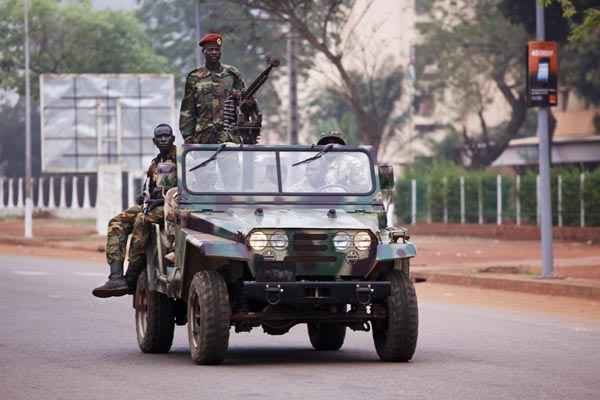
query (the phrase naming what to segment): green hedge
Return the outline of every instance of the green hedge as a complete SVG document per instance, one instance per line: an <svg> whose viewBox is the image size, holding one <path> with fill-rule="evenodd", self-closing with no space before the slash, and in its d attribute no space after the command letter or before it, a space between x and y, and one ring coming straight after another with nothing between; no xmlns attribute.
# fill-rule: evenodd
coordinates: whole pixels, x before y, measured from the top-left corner
<svg viewBox="0 0 600 400"><path fill-rule="evenodd" d="M411 222L411 180L415 179L417 183L417 221L426 222L430 216L432 222L444 222L444 205L447 205L448 222L460 223L460 177L463 176L465 181L465 218L467 223L479 223L479 200L481 195L484 223L497 223L497 174L489 171L468 171L461 167L448 163L439 163L427 168L409 168L401 179L397 181L395 202L397 218L404 224ZM520 176L520 191L516 186L517 176L502 174L502 223L516 223L516 215L517 195L520 202L522 224L537 224L536 173L528 172ZM573 168L555 168L552 172L552 207L554 224L558 225L558 175L562 180L562 221L564 226L580 226L580 172ZM586 226L600 226L600 168L590 172L586 172L584 193Z"/></svg>

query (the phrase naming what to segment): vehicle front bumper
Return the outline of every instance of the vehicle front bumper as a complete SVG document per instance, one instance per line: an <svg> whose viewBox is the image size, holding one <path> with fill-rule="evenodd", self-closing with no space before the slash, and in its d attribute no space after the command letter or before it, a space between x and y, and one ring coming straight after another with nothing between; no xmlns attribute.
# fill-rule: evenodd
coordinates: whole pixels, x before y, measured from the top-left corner
<svg viewBox="0 0 600 400"><path fill-rule="evenodd" d="M281 304L348 304L367 305L375 303L383 303L390 293L390 283L383 281L373 281L369 282L361 281L336 282L322 281L276 282L243 281L245 299L268 303L272 305Z"/></svg>

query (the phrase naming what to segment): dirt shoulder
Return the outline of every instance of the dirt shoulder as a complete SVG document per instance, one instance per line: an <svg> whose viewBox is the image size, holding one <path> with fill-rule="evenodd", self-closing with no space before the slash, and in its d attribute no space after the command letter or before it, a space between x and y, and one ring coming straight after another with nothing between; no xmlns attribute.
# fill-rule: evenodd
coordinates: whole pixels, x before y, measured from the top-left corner
<svg viewBox="0 0 600 400"><path fill-rule="evenodd" d="M449 285L425 282L416 284L416 289L419 303L441 303L479 306L483 308L499 309L524 313L538 313L575 321L589 321L600 322L600 301L569 297L506 291L453 285Z"/></svg>
<svg viewBox="0 0 600 400"><path fill-rule="evenodd" d="M511 291L510 296L515 296L517 292L555 296L578 297L585 300L600 300L600 245L583 242L554 241L555 274L558 279L544 280L539 279L541 268L539 240L504 240L493 238L454 236L440 236L413 234L411 240L417 245L417 257L412 260L413 276L429 280L427 284L417 286L423 288L432 286L460 285L479 289L479 294L500 290ZM1 219L0 224L0 254L24 255L105 262L104 249L105 238L96 234L94 220L34 219L34 239L24 240L22 219Z"/></svg>

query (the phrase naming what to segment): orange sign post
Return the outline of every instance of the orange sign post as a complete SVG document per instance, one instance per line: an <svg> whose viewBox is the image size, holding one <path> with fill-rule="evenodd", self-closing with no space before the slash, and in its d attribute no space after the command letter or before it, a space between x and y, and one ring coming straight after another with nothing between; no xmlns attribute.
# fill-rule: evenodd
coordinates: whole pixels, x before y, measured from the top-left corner
<svg viewBox="0 0 600 400"><path fill-rule="evenodd" d="M527 82L527 98L529 107L545 107L557 105L558 64L558 54L556 42L540 41L533 41L528 43Z"/></svg>

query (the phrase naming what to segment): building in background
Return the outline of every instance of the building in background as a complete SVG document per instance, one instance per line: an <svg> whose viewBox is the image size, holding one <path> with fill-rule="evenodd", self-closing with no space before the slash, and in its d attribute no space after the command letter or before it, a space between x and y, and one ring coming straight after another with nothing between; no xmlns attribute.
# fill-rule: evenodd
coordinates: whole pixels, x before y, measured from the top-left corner
<svg viewBox="0 0 600 400"><path fill-rule="evenodd" d="M582 169L590 169L600 166L600 107L594 107L582 101L572 89L562 87L559 91L559 105L552 110L557 122L552 143L552 164L563 166L576 166ZM536 166L538 162L538 140L537 136L528 137L511 140L509 146L498 159L494 162L493 166L502 167L521 167Z"/></svg>

